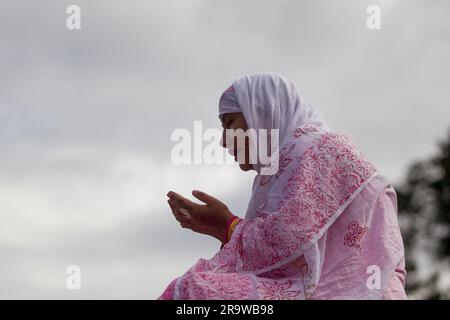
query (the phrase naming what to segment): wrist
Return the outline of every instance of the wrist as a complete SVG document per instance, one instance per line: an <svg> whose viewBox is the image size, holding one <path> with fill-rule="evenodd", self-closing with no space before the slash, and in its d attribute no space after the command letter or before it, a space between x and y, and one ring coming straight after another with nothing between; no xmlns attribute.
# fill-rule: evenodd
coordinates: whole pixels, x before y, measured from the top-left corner
<svg viewBox="0 0 450 320"><path fill-rule="evenodd" d="M230 241L231 237L232 234L236 226L242 219L237 216L233 215L228 219L228 220L225 227L225 231L223 237L224 238L224 242L222 243L226 243Z"/></svg>

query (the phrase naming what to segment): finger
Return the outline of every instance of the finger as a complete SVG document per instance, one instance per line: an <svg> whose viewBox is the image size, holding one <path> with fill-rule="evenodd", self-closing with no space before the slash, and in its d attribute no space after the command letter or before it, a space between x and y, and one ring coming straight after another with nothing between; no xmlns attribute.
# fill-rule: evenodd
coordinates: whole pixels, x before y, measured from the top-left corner
<svg viewBox="0 0 450 320"><path fill-rule="evenodd" d="M201 201L209 205L218 204L216 203L221 203L219 200L201 191L196 190L192 190L192 195Z"/></svg>
<svg viewBox="0 0 450 320"><path fill-rule="evenodd" d="M176 204L181 208L185 208L189 210L192 208L194 203L188 199L172 191L171 190L168 194L169 198L172 200L174 200L175 204Z"/></svg>
<svg viewBox="0 0 450 320"><path fill-rule="evenodd" d="M191 218L189 214L189 216L185 213L183 213L182 209L178 208L172 200L169 200L168 202L172 210L172 212L176 220L181 223L185 223Z"/></svg>
<svg viewBox="0 0 450 320"><path fill-rule="evenodd" d="M184 228L190 229L190 228L187 224L183 223L180 223L181 227Z"/></svg>
<svg viewBox="0 0 450 320"><path fill-rule="evenodd" d="M187 228L191 228L190 227L189 223L192 218L187 209L178 207L174 200L168 200L169 204L170 204L173 211L174 215L179 222L185 224Z"/></svg>
<svg viewBox="0 0 450 320"><path fill-rule="evenodd" d="M179 211L186 220L188 220L192 219L191 215L190 215L188 210L184 208L180 208L182 209L179 209Z"/></svg>
<svg viewBox="0 0 450 320"><path fill-rule="evenodd" d="M178 209L176 208L171 200L169 200L167 201L175 218L178 222L181 222L181 220L179 216L177 214Z"/></svg>

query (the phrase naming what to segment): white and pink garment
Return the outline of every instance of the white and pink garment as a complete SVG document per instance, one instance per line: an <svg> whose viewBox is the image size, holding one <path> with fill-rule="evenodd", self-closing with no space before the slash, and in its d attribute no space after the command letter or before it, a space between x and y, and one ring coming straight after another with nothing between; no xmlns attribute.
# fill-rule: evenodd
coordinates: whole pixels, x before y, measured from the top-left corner
<svg viewBox="0 0 450 320"><path fill-rule="evenodd" d="M348 136L335 132L327 126L320 115L300 96L292 83L284 77L271 73L240 76L224 94L219 105L219 113L242 112L249 128L280 129L279 169L275 175L260 175L260 165L254 165L258 173L254 180L252 196L244 219L237 225L230 240L211 259L201 259L181 276L171 282L159 299L407 299L404 288L406 275L403 243L397 219L397 204L396 193L392 186L361 153Z"/></svg>

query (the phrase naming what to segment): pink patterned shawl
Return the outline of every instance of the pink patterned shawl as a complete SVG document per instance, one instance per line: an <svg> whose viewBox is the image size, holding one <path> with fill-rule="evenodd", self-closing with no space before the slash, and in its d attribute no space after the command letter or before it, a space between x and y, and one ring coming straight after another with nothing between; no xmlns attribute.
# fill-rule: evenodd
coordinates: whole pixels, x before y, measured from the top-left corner
<svg viewBox="0 0 450 320"><path fill-rule="evenodd" d="M210 259L201 259L181 276L173 280L159 299L394 299L406 299L404 288L405 277L403 244L397 220L396 194L389 181L378 173L376 169L361 153L348 136L334 132L322 121L305 121L304 116L298 125L281 134L281 147L279 159L279 171L274 175L257 175L254 180L253 191L245 218L236 227L230 241ZM240 106L245 98L257 95L249 86L243 86L242 81L249 83L256 82L266 99L278 95L277 99L302 104L297 100L298 94L293 89L294 99L280 97L280 82L284 87L291 84L285 79L273 74L264 74L237 80L233 89L247 87L237 95ZM279 83L271 90L257 82L262 78L276 79ZM311 119L321 119L313 111Z"/></svg>

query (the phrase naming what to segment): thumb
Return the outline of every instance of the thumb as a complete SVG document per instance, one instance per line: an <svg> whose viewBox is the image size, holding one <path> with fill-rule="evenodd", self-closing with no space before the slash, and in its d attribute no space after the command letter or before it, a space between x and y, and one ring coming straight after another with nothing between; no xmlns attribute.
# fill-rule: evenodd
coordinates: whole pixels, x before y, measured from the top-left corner
<svg viewBox="0 0 450 320"><path fill-rule="evenodd" d="M219 204L223 204L222 205L224 204L217 199L203 192L197 190L193 190L192 193L193 196L199 200L211 206Z"/></svg>

